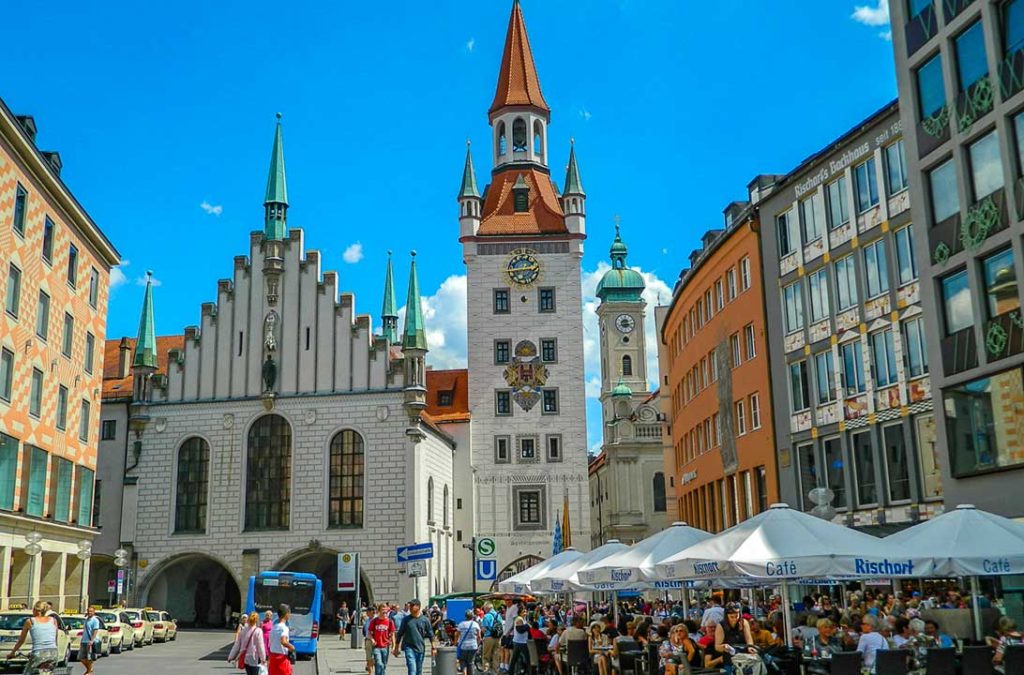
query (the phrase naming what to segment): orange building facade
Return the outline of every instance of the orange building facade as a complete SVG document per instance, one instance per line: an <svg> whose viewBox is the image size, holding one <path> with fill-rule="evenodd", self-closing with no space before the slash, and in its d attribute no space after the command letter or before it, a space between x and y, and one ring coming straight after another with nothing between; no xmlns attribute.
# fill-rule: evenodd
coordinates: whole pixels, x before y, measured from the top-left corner
<svg viewBox="0 0 1024 675"><path fill-rule="evenodd" d="M726 228L708 231L702 239L703 247L690 254L691 268L682 272L660 327L660 361L668 366L662 384L671 394L667 411L671 442L665 462L672 470L679 519L711 532L721 531L763 511L779 498L771 408L771 397L757 218L747 203L733 203L726 211Z"/></svg>
<svg viewBox="0 0 1024 675"><path fill-rule="evenodd" d="M44 598L59 608L77 608L84 599L89 566L85 549L94 536L93 518L103 365L110 269L120 258L113 247L60 179L60 156L38 150L35 145L36 126L31 117L15 117L0 100L0 295L4 303L0 316L0 571L0 608Z"/></svg>

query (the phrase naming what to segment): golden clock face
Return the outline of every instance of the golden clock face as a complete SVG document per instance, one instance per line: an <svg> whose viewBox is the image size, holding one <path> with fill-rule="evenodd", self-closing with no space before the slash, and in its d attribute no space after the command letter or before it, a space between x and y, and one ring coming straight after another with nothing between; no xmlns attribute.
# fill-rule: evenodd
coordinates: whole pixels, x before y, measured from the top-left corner
<svg viewBox="0 0 1024 675"><path fill-rule="evenodd" d="M527 287L537 282L540 276L541 266L533 251L525 249L518 249L511 252L506 267L506 272L511 284L518 287Z"/></svg>

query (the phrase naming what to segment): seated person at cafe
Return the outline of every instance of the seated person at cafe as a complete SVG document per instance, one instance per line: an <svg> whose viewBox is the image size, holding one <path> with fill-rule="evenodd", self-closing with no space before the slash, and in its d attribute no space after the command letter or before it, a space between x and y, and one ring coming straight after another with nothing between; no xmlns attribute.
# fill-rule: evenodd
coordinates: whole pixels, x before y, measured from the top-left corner
<svg viewBox="0 0 1024 675"><path fill-rule="evenodd" d="M911 640L910 621L903 617L899 617L893 623L893 627L891 640L891 644L896 648L901 648L908 644Z"/></svg>
<svg viewBox="0 0 1024 675"><path fill-rule="evenodd" d="M760 620L752 620L750 623L751 632L755 645L762 649L767 649L779 645L779 640L768 630L764 626Z"/></svg>
<svg viewBox="0 0 1024 675"><path fill-rule="evenodd" d="M725 611L725 619L715 628L715 652L723 658L722 663L726 666L732 666L732 657L735 651L741 650L743 645L747 645L750 653L757 653L752 637L749 623L741 615L741 609L738 603L729 603Z"/></svg>
<svg viewBox="0 0 1024 675"><path fill-rule="evenodd" d="M1017 629L1015 621L1010 616L1001 616L996 622L995 627L998 638L995 643L995 649L993 657L993 665L995 670L1001 673L1005 672L1003 663L1007 646L1014 645L1024 644L1024 637Z"/></svg>
<svg viewBox="0 0 1024 675"><path fill-rule="evenodd" d="M808 640L803 642L802 652L805 659L807 659L806 672L814 674L823 674L831 672L827 660L835 653L843 650L842 643L836 634L837 630L834 623L830 619L822 618L817 623L818 635Z"/></svg>
<svg viewBox="0 0 1024 675"><path fill-rule="evenodd" d="M941 632L939 624L933 619L924 620L924 634L931 639L935 646L942 648L954 647L954 643L951 637L946 634Z"/></svg>
<svg viewBox="0 0 1024 675"><path fill-rule="evenodd" d="M877 631L878 625L878 619L873 615L867 615L862 618L862 633L859 638L856 650L862 653L863 659L863 666L868 669L874 669L876 658L876 654L878 650L885 650L889 648L888 641Z"/></svg>
<svg viewBox="0 0 1024 675"><path fill-rule="evenodd" d="M662 666L667 668L676 664L685 662L692 667L701 668L703 664L702 651L687 632L685 625L679 624L672 628L669 634L669 639L663 642L659 650Z"/></svg>

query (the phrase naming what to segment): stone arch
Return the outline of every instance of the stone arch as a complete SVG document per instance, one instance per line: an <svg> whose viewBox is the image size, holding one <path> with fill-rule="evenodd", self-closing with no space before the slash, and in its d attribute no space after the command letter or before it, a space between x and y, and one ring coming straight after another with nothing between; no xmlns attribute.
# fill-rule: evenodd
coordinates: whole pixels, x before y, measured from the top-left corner
<svg viewBox="0 0 1024 675"><path fill-rule="evenodd" d="M499 571L494 582L492 582L491 587L492 592L497 590L499 583L545 560L537 555L525 555L512 561Z"/></svg>
<svg viewBox="0 0 1024 675"><path fill-rule="evenodd" d="M222 559L209 553L192 551L177 554L163 559L147 572L141 583L138 593L139 605L159 607L167 611L178 620L179 625L204 628L225 626L226 607L230 606L232 613L238 613L243 609L241 605L243 584L232 567Z"/></svg>
<svg viewBox="0 0 1024 675"><path fill-rule="evenodd" d="M281 571L306 572L315 574L322 581L321 613L320 622L321 632L337 628L335 617L336 610L342 600L346 602L350 611L358 607L354 592L337 592L337 558L339 551L329 548L308 546L288 552L270 569ZM370 605L374 602L373 589L364 570L360 568L360 597Z"/></svg>

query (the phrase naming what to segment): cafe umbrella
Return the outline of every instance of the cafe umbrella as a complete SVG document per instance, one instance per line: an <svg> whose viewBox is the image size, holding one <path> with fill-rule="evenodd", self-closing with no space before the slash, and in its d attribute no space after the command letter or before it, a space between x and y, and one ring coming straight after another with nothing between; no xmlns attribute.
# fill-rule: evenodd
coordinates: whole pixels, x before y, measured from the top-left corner
<svg viewBox="0 0 1024 675"><path fill-rule="evenodd" d="M497 588L501 591L515 593L533 593L530 583L538 576L581 557L584 553L572 548L567 548L561 552L528 568L497 584Z"/></svg>
<svg viewBox="0 0 1024 675"><path fill-rule="evenodd" d="M530 583L531 588L533 593L557 593L575 590L614 590L610 587L604 588L581 583L578 576L579 570L590 563L595 563L611 555L629 548L617 540L611 540L605 544L573 560L535 576Z"/></svg>

